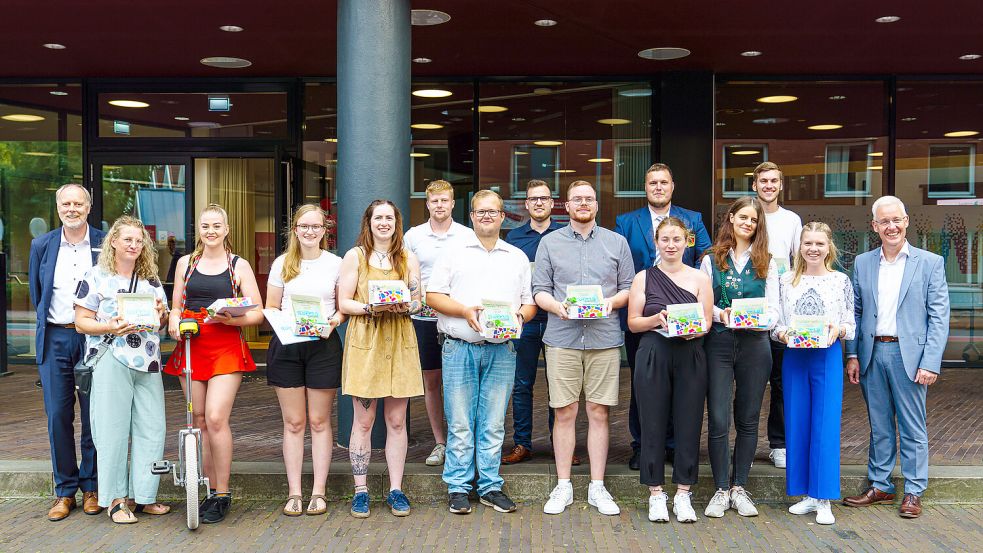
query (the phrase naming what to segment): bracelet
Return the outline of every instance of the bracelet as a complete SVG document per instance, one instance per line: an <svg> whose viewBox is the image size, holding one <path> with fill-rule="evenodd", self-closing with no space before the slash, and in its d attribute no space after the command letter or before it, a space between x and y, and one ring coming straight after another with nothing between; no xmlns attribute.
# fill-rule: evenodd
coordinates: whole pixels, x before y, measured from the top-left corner
<svg viewBox="0 0 983 553"><path fill-rule="evenodd" d="M366 303L363 307L363 311L365 312L365 315L370 317L374 316L374 314L371 309L370 305Z"/></svg>

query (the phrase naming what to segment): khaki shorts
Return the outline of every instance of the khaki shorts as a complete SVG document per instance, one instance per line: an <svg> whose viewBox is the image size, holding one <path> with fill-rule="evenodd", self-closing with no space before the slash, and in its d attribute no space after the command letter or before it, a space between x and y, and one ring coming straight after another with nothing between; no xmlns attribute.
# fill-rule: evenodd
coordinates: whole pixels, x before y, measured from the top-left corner
<svg viewBox="0 0 983 553"><path fill-rule="evenodd" d="M587 401L600 405L613 406L618 404L620 366L621 359L620 348L614 348L595 350L582 350L553 347L546 345L547 378L549 389L549 405L553 408L561 408L579 401L582 390Z"/></svg>

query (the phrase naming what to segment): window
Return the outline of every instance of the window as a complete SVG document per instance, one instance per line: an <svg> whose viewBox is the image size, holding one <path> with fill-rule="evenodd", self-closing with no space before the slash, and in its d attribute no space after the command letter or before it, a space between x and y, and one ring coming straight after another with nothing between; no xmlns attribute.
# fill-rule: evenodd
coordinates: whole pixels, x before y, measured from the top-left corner
<svg viewBox="0 0 983 553"><path fill-rule="evenodd" d="M615 145L614 171L615 197L645 197L645 172L651 165L652 152L650 140L629 141L620 142Z"/></svg>
<svg viewBox="0 0 983 553"><path fill-rule="evenodd" d="M875 167L871 162L873 149L873 144L868 142L831 144L826 147L825 183L824 192L825 197L843 197L866 196L870 195L871 171L883 169L879 162Z"/></svg>
<svg viewBox="0 0 983 553"><path fill-rule="evenodd" d="M723 198L734 198L754 194L753 187L753 169L761 163L768 160L768 146L764 144L731 144L723 146L722 159L722 175L721 186Z"/></svg>
<svg viewBox="0 0 983 553"><path fill-rule="evenodd" d="M928 174L928 198L975 198L975 166L976 144L936 144L929 147Z"/></svg>
<svg viewBox="0 0 983 553"><path fill-rule="evenodd" d="M559 178L560 173L556 172L560 165L559 148L554 146L539 146L524 144L513 145L512 152L512 161L513 167L511 183L511 192L513 198L526 198L526 183L533 179L543 180L549 184L554 195L558 194Z"/></svg>

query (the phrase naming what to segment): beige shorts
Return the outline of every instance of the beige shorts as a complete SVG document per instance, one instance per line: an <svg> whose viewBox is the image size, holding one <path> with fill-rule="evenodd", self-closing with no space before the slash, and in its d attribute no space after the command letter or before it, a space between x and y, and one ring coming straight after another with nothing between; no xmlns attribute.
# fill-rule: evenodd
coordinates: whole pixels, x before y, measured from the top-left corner
<svg viewBox="0 0 983 553"><path fill-rule="evenodd" d="M621 360L620 348L614 348L595 350L582 350L553 347L546 345L547 378L549 389L549 405L553 408L561 408L578 401L582 391L587 401L600 405L613 406L618 404L620 366Z"/></svg>

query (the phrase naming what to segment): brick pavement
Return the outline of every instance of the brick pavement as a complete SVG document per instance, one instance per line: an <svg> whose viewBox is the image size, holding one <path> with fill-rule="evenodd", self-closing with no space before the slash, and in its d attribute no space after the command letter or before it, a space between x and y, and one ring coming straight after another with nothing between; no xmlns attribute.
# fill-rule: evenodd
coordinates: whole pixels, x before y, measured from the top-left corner
<svg viewBox="0 0 983 553"><path fill-rule="evenodd" d="M928 507L921 519L909 520L899 518L894 507L882 506L863 509L833 508L838 521L832 526L815 525L811 515L795 516L788 514L785 505L759 505L760 516L749 520L729 513L723 518L710 521L703 517L695 524L655 524L648 521L643 504L622 505L622 515L606 518L579 500L560 516L543 516L540 504L520 504L517 513L500 514L479 505L470 516L449 515L443 504L414 504L411 516L398 519L375 503L371 518L360 520L349 517L347 504L333 501L326 516L288 518L279 513L280 504L268 502L236 502L226 522L188 532L180 509L163 517L140 515L140 523L125 527L111 524L105 515L87 516L77 512L62 522L50 523L43 517L49 502L42 500L0 500L0 550L5 552L178 551L214 552L323 551L482 551L540 552L609 551L620 553L650 551L856 551L937 551L960 552L979 551L983 535L983 505L952 505Z"/></svg>
<svg viewBox="0 0 983 553"><path fill-rule="evenodd" d="M931 465L973 465L983 463L983 391L983 369L947 369L928 394L928 423ZM7 460L48 459L49 451L41 390L35 387L36 372L29 367L18 366L14 375L0 379L0 422L0 458ZM235 459L243 461L281 461L282 424L276 397L261 374L245 379L234 407L232 425L235 441ZM865 464L869 431L868 419L858 386L845 384L841 460L843 464ZM611 443L609 458L610 463L626 462L631 453L627 426L628 370L625 366L621 380L621 403L611 411ZM406 462L422 462L429 453L433 443L422 398L411 400L410 444ZM532 462L551 462L551 450L546 425L546 381L541 372L535 386L534 449L537 453ZM175 433L184 421L182 396L174 378L165 376L169 383L166 398L169 431ZM768 404L767 390L759 430L759 443L756 459L767 463L768 447L766 433ZM582 408L578 425L578 454L586 459L586 417ZM169 433L166 455L175 458L176 441ZM507 416L506 449L511 447L511 413ZM347 450L335 447L334 460L347 460ZM704 422L701 461L706 462L706 426ZM380 452L375 460L383 460Z"/></svg>

